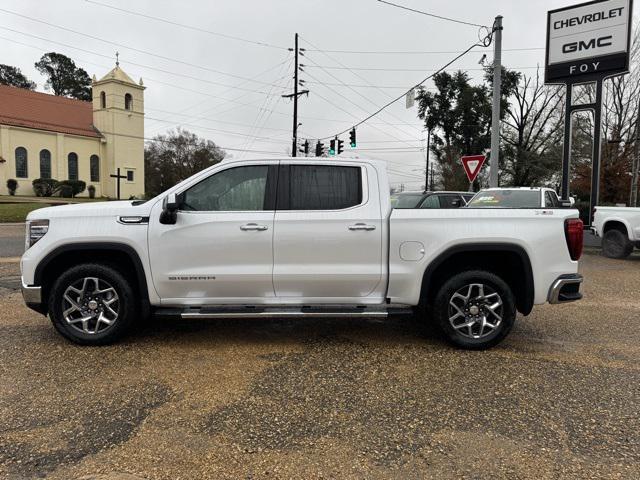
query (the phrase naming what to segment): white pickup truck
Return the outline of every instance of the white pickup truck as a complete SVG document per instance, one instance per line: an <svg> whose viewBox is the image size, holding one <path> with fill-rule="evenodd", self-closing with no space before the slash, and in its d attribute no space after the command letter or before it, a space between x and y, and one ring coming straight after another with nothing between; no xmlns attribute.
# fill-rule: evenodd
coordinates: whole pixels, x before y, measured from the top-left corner
<svg viewBox="0 0 640 480"><path fill-rule="evenodd" d="M385 163L373 161L282 158L220 163L199 173L147 202L123 201L43 208L28 214L25 252L21 261L23 295L27 306L49 316L58 332L75 343L94 345L110 343L121 337L137 320L150 314L167 314L196 319L227 317L384 317L397 310L415 310L425 321L433 319L449 341L463 348L487 348L500 342L513 327L517 310L527 316L535 304L568 302L580 299L581 277L578 273L578 260L582 251L582 224L575 209L426 209L392 210Z"/></svg>
<svg viewBox="0 0 640 480"><path fill-rule="evenodd" d="M628 257L633 252L634 246L640 249L640 208L618 207L607 207L599 206L595 208L593 227L596 234L602 238L602 249L605 256L612 258L623 259Z"/></svg>

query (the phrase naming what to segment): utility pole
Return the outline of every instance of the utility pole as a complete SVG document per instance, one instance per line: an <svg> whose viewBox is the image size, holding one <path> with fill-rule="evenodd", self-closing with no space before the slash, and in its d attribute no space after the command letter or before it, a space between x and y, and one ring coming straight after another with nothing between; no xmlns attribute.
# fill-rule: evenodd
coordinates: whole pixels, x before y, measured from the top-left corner
<svg viewBox="0 0 640 480"><path fill-rule="evenodd" d="M431 181L430 190L431 191L435 190L434 189L434 169L433 164L431 164L430 181Z"/></svg>
<svg viewBox="0 0 640 480"><path fill-rule="evenodd" d="M489 184L492 188L498 187L500 135L500 115L501 93L501 76L502 66L501 62L502 50L502 16L497 16L493 25L494 41L493 82L492 115L491 142Z"/></svg>
<svg viewBox="0 0 640 480"><path fill-rule="evenodd" d="M301 51L305 49L299 49L298 42L298 33L295 34L294 48L288 50L294 52L295 65L294 76L294 86L293 93L291 94L282 95L283 98L293 98L293 119L292 142L292 156L297 157L297 138L298 118L297 120L298 112L298 96L305 94L309 94L308 90L299 91L298 88L299 83L298 74L300 66L299 63L299 56Z"/></svg>
<svg viewBox="0 0 640 480"><path fill-rule="evenodd" d="M426 158L425 179L425 191L429 191L429 173L430 175L429 169L430 151L430 147L431 129L427 127L427 143Z"/></svg>
<svg viewBox="0 0 640 480"><path fill-rule="evenodd" d="M634 155L632 171L632 180L631 187L630 206L636 208L638 199L638 184L640 173L640 101L638 101L638 111L636 119L636 133L634 151Z"/></svg>

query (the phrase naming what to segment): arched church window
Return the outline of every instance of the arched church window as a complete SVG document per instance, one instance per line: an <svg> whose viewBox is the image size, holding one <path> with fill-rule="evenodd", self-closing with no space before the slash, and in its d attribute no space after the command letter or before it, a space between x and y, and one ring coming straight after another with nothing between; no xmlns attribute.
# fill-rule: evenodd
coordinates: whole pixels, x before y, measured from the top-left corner
<svg viewBox="0 0 640 480"><path fill-rule="evenodd" d="M132 95L128 93L126 94L125 95L125 109L128 110L132 110Z"/></svg>
<svg viewBox="0 0 640 480"><path fill-rule="evenodd" d="M100 94L100 105L102 109L106 108L106 95L104 91L103 90Z"/></svg>
<svg viewBox="0 0 640 480"><path fill-rule="evenodd" d="M39 155L40 167L40 178L51 179L51 154L48 149L41 150Z"/></svg>
<svg viewBox="0 0 640 480"><path fill-rule="evenodd" d="M99 157L96 155L91 155L90 158L90 179L92 182L96 182L100 181L100 174Z"/></svg>
<svg viewBox="0 0 640 480"><path fill-rule="evenodd" d="M19 147L15 149L16 177L21 178L28 178L28 173L27 150L23 147Z"/></svg>
<svg viewBox="0 0 640 480"><path fill-rule="evenodd" d="M68 153L68 180L78 180L78 155L74 152Z"/></svg>

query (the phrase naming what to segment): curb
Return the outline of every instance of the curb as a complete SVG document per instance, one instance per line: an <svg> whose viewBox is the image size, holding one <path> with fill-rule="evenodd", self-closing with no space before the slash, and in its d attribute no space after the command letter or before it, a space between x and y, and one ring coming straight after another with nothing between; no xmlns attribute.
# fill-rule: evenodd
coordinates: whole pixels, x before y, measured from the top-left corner
<svg viewBox="0 0 640 480"><path fill-rule="evenodd" d="M22 257L0 257L0 264L11 263L19 263L21 258Z"/></svg>

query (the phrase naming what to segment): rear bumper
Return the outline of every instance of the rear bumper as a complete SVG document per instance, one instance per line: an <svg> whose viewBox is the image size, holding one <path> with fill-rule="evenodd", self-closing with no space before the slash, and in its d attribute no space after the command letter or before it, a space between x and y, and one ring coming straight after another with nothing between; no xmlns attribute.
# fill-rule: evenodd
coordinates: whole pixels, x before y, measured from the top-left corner
<svg viewBox="0 0 640 480"><path fill-rule="evenodd" d="M582 299L583 296L580 290L583 279L582 275L578 274L568 274L566 275L562 275L554 281L550 288L548 296L548 302L551 304L556 304L572 302Z"/></svg>

